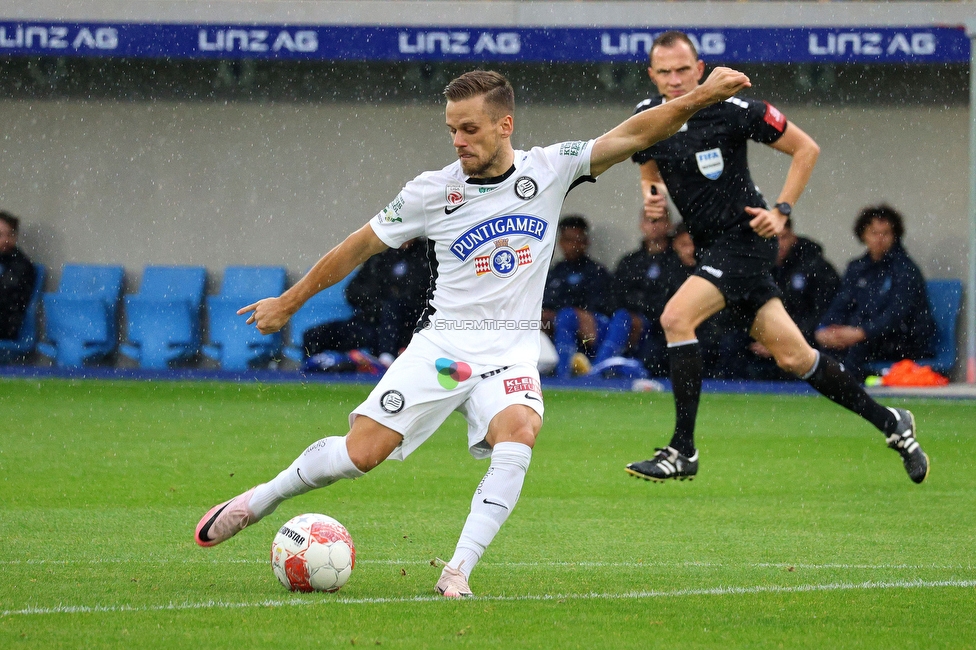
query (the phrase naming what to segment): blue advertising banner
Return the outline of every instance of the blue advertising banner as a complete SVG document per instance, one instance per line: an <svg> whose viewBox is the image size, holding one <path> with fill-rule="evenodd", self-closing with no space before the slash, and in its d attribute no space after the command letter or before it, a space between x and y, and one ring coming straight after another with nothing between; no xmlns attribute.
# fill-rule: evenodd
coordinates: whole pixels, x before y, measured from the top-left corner
<svg viewBox="0 0 976 650"><path fill-rule="evenodd" d="M370 26L125 24L19 22L0 22L0 55L100 56L187 59L347 60L364 61L565 62L632 62L642 60L655 36L666 29L657 27L638 29L605 28L375 27ZM970 43L963 27L915 27L898 28L850 27L826 28L680 28L694 38L704 59L710 63L968 63Z"/></svg>

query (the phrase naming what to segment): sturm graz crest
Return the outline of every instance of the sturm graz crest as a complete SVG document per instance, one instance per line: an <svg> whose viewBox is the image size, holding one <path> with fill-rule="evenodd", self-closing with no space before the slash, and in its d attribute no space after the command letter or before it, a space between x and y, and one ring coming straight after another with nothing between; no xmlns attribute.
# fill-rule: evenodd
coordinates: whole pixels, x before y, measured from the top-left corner
<svg viewBox="0 0 976 650"><path fill-rule="evenodd" d="M385 412L393 414L398 413L403 409L405 402L403 394L396 390L388 390L380 397L380 406Z"/></svg>
<svg viewBox="0 0 976 650"><path fill-rule="evenodd" d="M516 195L523 200L528 200L532 198L537 194L538 188L536 181L527 176L520 176L515 182L514 186Z"/></svg>

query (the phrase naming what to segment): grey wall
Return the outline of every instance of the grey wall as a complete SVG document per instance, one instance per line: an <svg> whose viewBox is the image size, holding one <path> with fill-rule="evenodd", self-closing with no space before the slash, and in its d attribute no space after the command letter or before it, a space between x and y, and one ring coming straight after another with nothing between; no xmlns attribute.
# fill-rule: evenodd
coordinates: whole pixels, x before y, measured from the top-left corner
<svg viewBox="0 0 976 650"><path fill-rule="evenodd" d="M20 242L32 257L52 267L51 287L63 262L122 263L133 290L146 264L200 264L209 267L213 280L229 264L286 264L294 278L387 203L403 183L425 169L442 167L454 158L439 106L405 106L260 104L0 101L0 144L6 172L0 177L0 206L25 218ZM817 170L795 213L798 230L820 240L839 269L862 250L849 231L857 210L868 203L888 201L907 215L906 245L928 277L963 277L966 257L967 109L779 108L818 141L823 149ZM636 216L639 206L636 168L627 162L571 193L565 208L586 214L594 222L594 255L608 265L637 244ZM521 148L566 139L595 137L629 114L631 105L569 108L529 106L517 112L515 144ZM752 154L755 181L773 199L781 186L790 159L758 144Z"/></svg>

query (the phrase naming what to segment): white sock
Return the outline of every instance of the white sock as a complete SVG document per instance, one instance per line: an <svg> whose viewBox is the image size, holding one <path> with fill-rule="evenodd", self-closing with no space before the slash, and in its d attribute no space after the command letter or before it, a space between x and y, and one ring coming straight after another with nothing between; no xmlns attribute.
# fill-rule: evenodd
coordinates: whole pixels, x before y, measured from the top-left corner
<svg viewBox="0 0 976 650"><path fill-rule="evenodd" d="M468 577L518 501L524 478L531 460L532 449L525 444L514 442L503 442L495 445L492 452L490 466L474 494L470 512L463 527L454 555L447 565L459 570Z"/></svg>
<svg viewBox="0 0 976 650"><path fill-rule="evenodd" d="M307 492L313 489L327 486L343 478L355 479L365 475L351 460L347 449L345 437L334 436L321 439L311 445L286 469L269 482L257 487L248 505L252 512L259 518L266 516L275 510L280 503L287 499Z"/></svg>

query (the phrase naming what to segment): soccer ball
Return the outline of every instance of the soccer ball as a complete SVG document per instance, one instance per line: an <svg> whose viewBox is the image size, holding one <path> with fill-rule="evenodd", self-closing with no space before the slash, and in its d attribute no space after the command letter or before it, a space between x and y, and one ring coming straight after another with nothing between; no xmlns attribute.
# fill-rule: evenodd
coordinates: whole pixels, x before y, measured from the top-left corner
<svg viewBox="0 0 976 650"><path fill-rule="evenodd" d="M283 586L292 591L310 592L315 591L336 592L348 581L355 564L355 549L351 536L343 525L333 518L320 514L304 514L293 518L284 524L275 536L271 549L271 562L274 573Z"/></svg>

